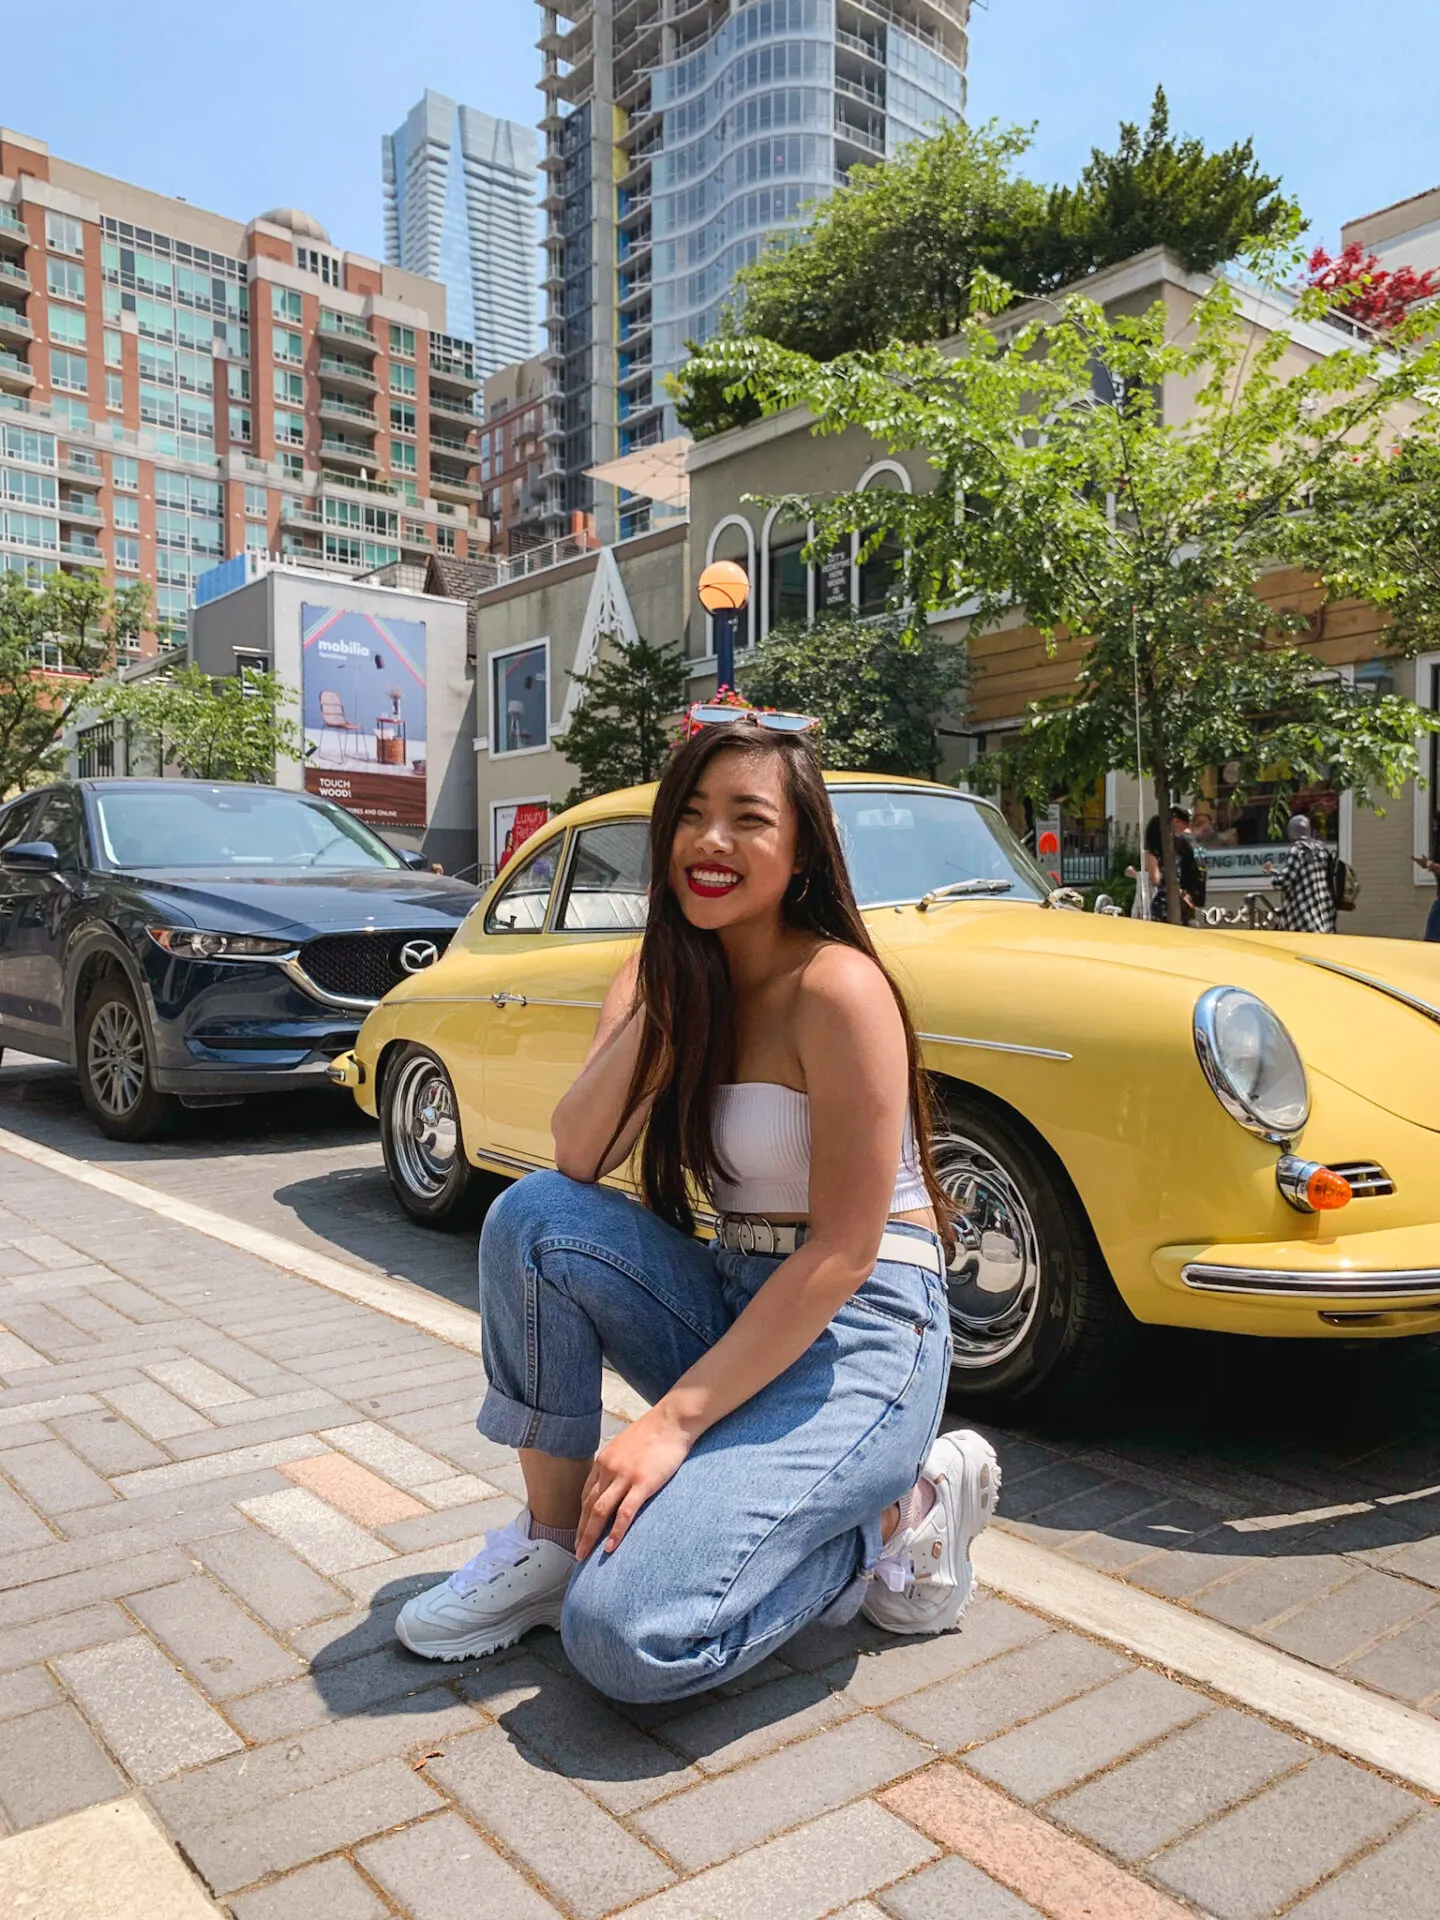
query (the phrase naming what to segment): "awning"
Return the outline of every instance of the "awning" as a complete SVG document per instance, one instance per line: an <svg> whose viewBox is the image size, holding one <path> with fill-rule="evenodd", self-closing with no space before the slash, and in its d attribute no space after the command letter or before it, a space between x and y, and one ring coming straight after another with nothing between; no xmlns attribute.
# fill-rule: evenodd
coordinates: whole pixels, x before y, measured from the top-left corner
<svg viewBox="0 0 1440 1920"><path fill-rule="evenodd" d="M618 459L586 470L589 477L665 506L680 509L688 509L689 483L684 462L694 442L687 436L678 437L639 449Z"/></svg>

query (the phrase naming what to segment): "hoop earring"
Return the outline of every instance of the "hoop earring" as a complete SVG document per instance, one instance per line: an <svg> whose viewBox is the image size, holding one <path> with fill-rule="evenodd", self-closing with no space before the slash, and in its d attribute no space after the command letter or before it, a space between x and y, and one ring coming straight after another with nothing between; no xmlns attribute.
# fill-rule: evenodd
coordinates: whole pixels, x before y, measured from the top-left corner
<svg viewBox="0 0 1440 1920"><path fill-rule="evenodd" d="M799 907L807 898L809 893L811 876L807 873L799 892L795 895L793 904Z"/></svg>

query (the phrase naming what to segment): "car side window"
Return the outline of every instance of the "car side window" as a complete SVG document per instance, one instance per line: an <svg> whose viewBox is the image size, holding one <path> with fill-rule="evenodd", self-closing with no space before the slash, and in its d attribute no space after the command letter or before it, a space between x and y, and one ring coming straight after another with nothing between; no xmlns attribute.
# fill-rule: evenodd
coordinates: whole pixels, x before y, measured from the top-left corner
<svg viewBox="0 0 1440 1920"><path fill-rule="evenodd" d="M82 851L83 843L82 826L78 802L74 794L62 787L52 792L36 820L30 838L52 844L58 853L60 868L66 871L77 871L83 863Z"/></svg>
<svg viewBox="0 0 1440 1920"><path fill-rule="evenodd" d="M488 934L543 932L563 838L556 836L521 865L493 902L486 916L483 930Z"/></svg>
<svg viewBox="0 0 1440 1920"><path fill-rule="evenodd" d="M18 800L8 807L0 810L0 849L25 841L29 838L27 827L36 810L37 802L33 795Z"/></svg>
<svg viewBox="0 0 1440 1920"><path fill-rule="evenodd" d="M627 820L586 829L577 834L558 924L561 931L640 932L646 925L650 871L650 825L644 820Z"/></svg>

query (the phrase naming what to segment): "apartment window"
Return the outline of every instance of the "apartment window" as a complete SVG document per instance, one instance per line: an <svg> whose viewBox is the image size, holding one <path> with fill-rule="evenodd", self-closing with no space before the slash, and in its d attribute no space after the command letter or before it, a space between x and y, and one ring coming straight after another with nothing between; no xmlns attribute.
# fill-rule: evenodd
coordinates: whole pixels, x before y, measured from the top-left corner
<svg viewBox="0 0 1440 1920"><path fill-rule="evenodd" d="M105 376L105 403L108 411L123 412L124 404L124 387L123 376L107 372Z"/></svg>
<svg viewBox="0 0 1440 1920"><path fill-rule="evenodd" d="M305 423L302 415L286 411L277 410L274 417L274 430L277 443L286 443L296 446L303 446L305 435Z"/></svg>
<svg viewBox="0 0 1440 1920"><path fill-rule="evenodd" d="M273 373L273 389L276 400L292 406L303 406L305 394L304 379L302 375L276 368Z"/></svg>
<svg viewBox="0 0 1440 1920"><path fill-rule="evenodd" d="M106 330L103 334L103 353L106 366L120 368L123 364L123 336L117 332Z"/></svg>
<svg viewBox="0 0 1440 1920"><path fill-rule="evenodd" d="M416 380L416 371L414 367L401 364L391 364L389 371L389 383L392 393L414 395L417 389Z"/></svg>
<svg viewBox="0 0 1440 1920"><path fill-rule="evenodd" d="M264 518L268 513L268 492L267 487L247 484L244 488L244 510L247 517Z"/></svg>
<svg viewBox="0 0 1440 1920"><path fill-rule="evenodd" d="M247 522L245 526L245 550L249 552L268 552L269 537L267 524L263 522Z"/></svg>
<svg viewBox="0 0 1440 1920"><path fill-rule="evenodd" d="M228 411L229 436L232 442L248 444L252 438L252 413L249 407L231 406Z"/></svg>
<svg viewBox="0 0 1440 1920"><path fill-rule="evenodd" d="M82 350L86 347L86 314L82 311L75 311L65 307L51 308L49 315L49 331L51 340L57 344Z"/></svg>
<svg viewBox="0 0 1440 1920"><path fill-rule="evenodd" d="M46 277L47 291L50 298L75 302L83 304L85 299L84 268L80 265L66 260L48 259L46 265Z"/></svg>
<svg viewBox="0 0 1440 1920"><path fill-rule="evenodd" d="M416 473L418 464L416 447L403 441L391 441L391 463L392 467L404 472Z"/></svg>
<svg viewBox="0 0 1440 1920"><path fill-rule="evenodd" d="M47 211L45 221L47 247L50 251L79 257L83 256L84 244L83 222L69 216L52 211Z"/></svg>
<svg viewBox="0 0 1440 1920"><path fill-rule="evenodd" d="M436 546L439 553L454 554L456 550L456 536L453 528L445 527L436 527Z"/></svg>
<svg viewBox="0 0 1440 1920"><path fill-rule="evenodd" d="M247 401L251 399L250 373L247 367L230 364L227 368L227 393L230 400Z"/></svg>
<svg viewBox="0 0 1440 1920"><path fill-rule="evenodd" d="M107 325L119 326L121 317L122 309L122 298L119 289L108 285L102 288L102 307L103 317Z"/></svg>
<svg viewBox="0 0 1440 1920"><path fill-rule="evenodd" d="M121 491L138 492L138 461L132 458L117 455L112 458L111 468L113 488Z"/></svg>
<svg viewBox="0 0 1440 1920"><path fill-rule="evenodd" d="M480 478L483 483L488 483L492 477L491 459L489 437L484 435L481 442L480 451Z"/></svg>
<svg viewBox="0 0 1440 1920"><path fill-rule="evenodd" d="M287 479L302 480L304 475L304 458L302 453L280 450L278 457L282 473Z"/></svg>
<svg viewBox="0 0 1440 1920"><path fill-rule="evenodd" d="M83 356L53 348L50 352L50 383L53 388L62 391L85 393L88 389L86 360Z"/></svg>
<svg viewBox="0 0 1440 1920"><path fill-rule="evenodd" d="M114 566L118 570L138 572L140 565L140 546L137 538L117 535L113 541Z"/></svg>
<svg viewBox="0 0 1440 1920"><path fill-rule="evenodd" d="M301 333L285 328L275 328L272 337L272 352L274 360L297 365L302 364L304 357L304 338Z"/></svg>
<svg viewBox="0 0 1440 1920"><path fill-rule="evenodd" d="M300 291L283 287L272 283L271 294L272 316L277 320L299 322L303 319L303 306Z"/></svg>
<svg viewBox="0 0 1440 1920"><path fill-rule="evenodd" d="M416 410L413 405L392 402L390 408L391 431L408 434L416 434Z"/></svg>
<svg viewBox="0 0 1440 1920"><path fill-rule="evenodd" d="M416 350L414 329L394 323L389 324L389 348L391 354L414 359Z"/></svg>
<svg viewBox="0 0 1440 1920"><path fill-rule="evenodd" d="M138 499L118 497L111 502L112 522L116 530L138 532L140 523Z"/></svg>
<svg viewBox="0 0 1440 1920"><path fill-rule="evenodd" d="M315 249L297 246L295 253L295 263L303 271L317 274L326 285L338 287L343 283L339 259Z"/></svg>

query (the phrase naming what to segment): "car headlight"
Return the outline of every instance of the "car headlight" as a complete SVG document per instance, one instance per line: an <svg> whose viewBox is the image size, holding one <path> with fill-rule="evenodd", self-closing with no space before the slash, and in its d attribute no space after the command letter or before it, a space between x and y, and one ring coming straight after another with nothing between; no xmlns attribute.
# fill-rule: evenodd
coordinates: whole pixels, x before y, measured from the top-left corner
<svg viewBox="0 0 1440 1920"><path fill-rule="evenodd" d="M1194 1039L1199 1062L1217 1098L1236 1121L1273 1143L1289 1143L1304 1128L1310 1110L1305 1069L1296 1046L1276 1014L1256 996L1235 986L1219 986L1202 993L1194 1012Z"/></svg>
<svg viewBox="0 0 1440 1920"><path fill-rule="evenodd" d="M185 928L151 927L147 929L151 939L166 952L176 957L191 959L235 959L277 956L295 951L295 942L277 939Z"/></svg>

